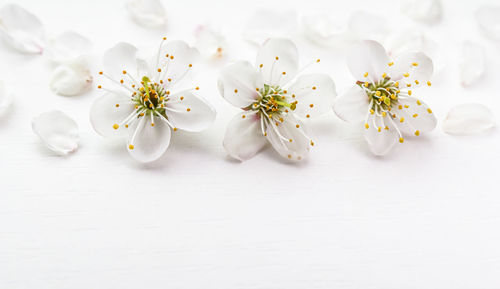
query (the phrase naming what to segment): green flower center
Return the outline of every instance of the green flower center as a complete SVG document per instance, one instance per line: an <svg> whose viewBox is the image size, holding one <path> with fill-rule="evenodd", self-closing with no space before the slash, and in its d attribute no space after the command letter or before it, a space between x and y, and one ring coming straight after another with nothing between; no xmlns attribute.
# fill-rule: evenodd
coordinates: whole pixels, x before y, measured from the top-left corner
<svg viewBox="0 0 500 289"><path fill-rule="evenodd" d="M297 102L295 101L290 103L289 100L288 91L283 89L278 86L271 86L265 84L263 89L257 89L259 96L257 100L251 105L246 109L257 111L261 114L263 114L270 118L274 115L283 115L289 112L289 110L295 110ZM291 97L293 98L296 96L292 95Z"/></svg>

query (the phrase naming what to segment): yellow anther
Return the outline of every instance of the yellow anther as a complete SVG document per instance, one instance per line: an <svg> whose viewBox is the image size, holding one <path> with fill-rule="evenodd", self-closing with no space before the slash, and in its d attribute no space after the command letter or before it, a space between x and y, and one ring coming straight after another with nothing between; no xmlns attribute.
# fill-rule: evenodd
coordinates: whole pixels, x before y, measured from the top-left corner
<svg viewBox="0 0 500 289"><path fill-rule="evenodd" d="M134 145L130 144L129 147L130 150L133 150L134 149Z"/></svg>
<svg viewBox="0 0 500 289"><path fill-rule="evenodd" d="M277 60L279 60L279 57L277 56L274 58Z"/></svg>
<svg viewBox="0 0 500 289"><path fill-rule="evenodd" d="M399 142L402 143L404 142L404 138L400 137L402 138L399 138Z"/></svg>
<svg viewBox="0 0 500 289"><path fill-rule="evenodd" d="M421 135L420 134L419 130L416 130L414 134L417 136Z"/></svg>
<svg viewBox="0 0 500 289"><path fill-rule="evenodd" d="M312 146L316 145L315 144L311 139L310 144Z"/></svg>
<svg viewBox="0 0 500 289"><path fill-rule="evenodd" d="M365 87L368 87L369 85L368 81L367 83L366 81L364 84Z"/></svg>
<svg viewBox="0 0 500 289"><path fill-rule="evenodd" d="M238 90L236 89L233 91L236 93L238 93Z"/></svg>
<svg viewBox="0 0 500 289"><path fill-rule="evenodd" d="M432 111L429 107L427 110L427 111L429 114L433 112Z"/></svg>
<svg viewBox="0 0 500 289"><path fill-rule="evenodd" d="M368 129L369 127L368 123L365 123L365 128Z"/></svg>
<svg viewBox="0 0 500 289"><path fill-rule="evenodd" d="M185 109L189 112L192 110L189 108Z"/></svg>
<svg viewBox="0 0 500 289"><path fill-rule="evenodd" d="M378 132L381 132L382 128L380 127L378 127Z"/></svg>
<svg viewBox="0 0 500 289"><path fill-rule="evenodd" d="M292 157L292 155L289 154L288 157L290 160Z"/></svg>
<svg viewBox="0 0 500 289"><path fill-rule="evenodd" d="M282 72L282 75L286 75L286 72Z"/></svg>
<svg viewBox="0 0 500 289"><path fill-rule="evenodd" d="M393 66L394 64L394 62L390 62L389 61L388 66Z"/></svg>
<svg viewBox="0 0 500 289"><path fill-rule="evenodd" d="M430 81L427 81L427 85L430 86L432 85Z"/></svg>
<svg viewBox="0 0 500 289"><path fill-rule="evenodd" d="M391 96L391 100L392 98L393 100L397 98L395 94L391 94L390 98Z"/></svg>
<svg viewBox="0 0 500 289"><path fill-rule="evenodd" d="M121 78L120 83L123 84L124 82L123 78L122 80Z"/></svg>
<svg viewBox="0 0 500 289"><path fill-rule="evenodd" d="M301 126L298 124L297 123L296 128L299 128Z"/></svg>
<svg viewBox="0 0 500 289"><path fill-rule="evenodd" d="M400 119L400 123L403 123L404 121L404 117L401 117Z"/></svg>
<svg viewBox="0 0 500 289"><path fill-rule="evenodd" d="M127 124L125 124L125 128L128 128L130 126Z"/></svg>
<svg viewBox="0 0 500 289"><path fill-rule="evenodd" d="M294 141L291 139L289 139L290 144L292 142Z"/></svg>
<svg viewBox="0 0 500 289"><path fill-rule="evenodd" d="M98 85L97 88L100 89L103 87L100 85Z"/></svg>
<svg viewBox="0 0 500 289"><path fill-rule="evenodd" d="M399 82L395 82L394 84L396 88L397 87L398 89L399 85Z"/></svg>
<svg viewBox="0 0 500 289"><path fill-rule="evenodd" d="M374 114L374 110L372 109L370 109L370 113L373 114Z"/></svg>
<svg viewBox="0 0 500 289"><path fill-rule="evenodd" d="M400 105L399 104L398 109L402 109L403 107L404 106Z"/></svg>
<svg viewBox="0 0 500 289"><path fill-rule="evenodd" d="M263 64L260 64L259 67L262 68L263 66Z"/></svg>
<svg viewBox="0 0 500 289"><path fill-rule="evenodd" d="M123 70L122 73L125 74L127 73L126 70Z"/></svg>
<svg viewBox="0 0 500 289"><path fill-rule="evenodd" d="M187 66L191 68L191 67L194 65L190 64Z"/></svg>
<svg viewBox="0 0 500 289"><path fill-rule="evenodd" d="M319 59L317 59L316 62L318 63L322 60Z"/></svg>
<svg viewBox="0 0 500 289"><path fill-rule="evenodd" d="M99 71L99 74L102 75L103 75L103 71Z"/></svg>
<svg viewBox="0 0 500 289"><path fill-rule="evenodd" d="M412 95L412 91L410 90L408 90L408 95L411 96Z"/></svg>
<svg viewBox="0 0 500 289"><path fill-rule="evenodd" d="M199 90L201 88L197 87L196 86L195 90Z"/></svg>
<svg viewBox="0 0 500 289"><path fill-rule="evenodd" d="M172 129L175 131L179 130L175 127Z"/></svg>
<svg viewBox="0 0 500 289"><path fill-rule="evenodd" d="M404 105L405 108L409 108L409 105Z"/></svg>
<svg viewBox="0 0 500 289"><path fill-rule="evenodd" d="M419 85L419 81L417 80L415 80L415 84L418 85Z"/></svg>
<svg viewBox="0 0 500 289"><path fill-rule="evenodd" d="M118 124L114 124L113 127L115 130L119 128L119 125Z"/></svg>
<svg viewBox="0 0 500 289"><path fill-rule="evenodd" d="M316 90L316 86L313 86L312 89L315 90Z"/></svg>
<svg viewBox="0 0 500 289"><path fill-rule="evenodd" d="M418 117L418 113L417 115L416 113L412 115L414 118Z"/></svg>
<svg viewBox="0 0 500 289"><path fill-rule="evenodd" d="M386 78L387 74L385 73L383 73L382 78Z"/></svg>
<svg viewBox="0 0 500 289"><path fill-rule="evenodd" d="M158 68L157 71L160 72L161 72L161 68Z"/></svg>
<svg viewBox="0 0 500 289"><path fill-rule="evenodd" d="M154 127L156 125L153 123L151 123L151 126Z"/></svg>
<svg viewBox="0 0 500 289"><path fill-rule="evenodd" d="M381 96L381 92L380 91L376 91L375 94L375 95L380 97Z"/></svg>
<svg viewBox="0 0 500 289"><path fill-rule="evenodd" d="M413 62L412 65L416 67L417 65L418 67L418 63L417 62Z"/></svg>
<svg viewBox="0 0 500 289"><path fill-rule="evenodd" d="M384 129L386 130L389 130L389 127L387 126L386 125Z"/></svg>
<svg viewBox="0 0 500 289"><path fill-rule="evenodd" d="M309 105L311 109L312 108L314 107L314 104L311 104Z"/></svg>
<svg viewBox="0 0 500 289"><path fill-rule="evenodd" d="M246 115L242 115L243 120L245 117L246 119Z"/></svg>
<svg viewBox="0 0 500 289"><path fill-rule="evenodd" d="M409 77L409 73L404 73L403 76L405 77Z"/></svg>
<svg viewBox="0 0 500 289"><path fill-rule="evenodd" d="M416 101L417 105L421 105L422 104L420 100L418 100Z"/></svg>
<svg viewBox="0 0 500 289"><path fill-rule="evenodd" d="M114 104L116 105L114 106L118 108L119 106L119 104Z"/></svg>
<svg viewBox="0 0 500 289"><path fill-rule="evenodd" d="M387 114L384 110L382 113L382 117L386 117Z"/></svg>
<svg viewBox="0 0 500 289"><path fill-rule="evenodd" d="M364 75L364 77L368 77L368 72L365 72Z"/></svg>
<svg viewBox="0 0 500 289"><path fill-rule="evenodd" d="M306 118L310 118L310 115L308 114L307 113Z"/></svg>

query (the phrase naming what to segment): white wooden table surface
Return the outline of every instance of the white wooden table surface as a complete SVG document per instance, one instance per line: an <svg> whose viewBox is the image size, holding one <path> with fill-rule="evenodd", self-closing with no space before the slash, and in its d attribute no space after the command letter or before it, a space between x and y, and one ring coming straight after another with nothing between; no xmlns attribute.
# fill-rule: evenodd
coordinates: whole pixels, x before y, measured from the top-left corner
<svg viewBox="0 0 500 289"><path fill-rule="evenodd" d="M18 54L0 44L0 77L16 94L13 110L0 118L0 289L160 289L245 289L418 288L433 289L500 288L500 192L499 185L500 137L497 129L476 136L456 137L443 133L440 127L430 134L409 140L384 158L372 157L357 127L343 123L332 113L310 123L316 143L308 161L294 166L282 161L268 149L246 163L231 162L221 145L226 124L237 111L219 96L216 85L219 66L205 67L198 71L200 91L218 110L217 122L202 134L176 133L166 155L159 161L149 165L136 164L127 154L124 143L104 140L92 130L88 118L89 104L101 93L96 89L75 98L53 95L48 86L51 68L42 57ZM245 43L240 34L246 20L254 9L265 5L279 9L296 7L303 14L315 12L341 13L361 8L388 16L399 13L398 1L280 1L164 1L170 19L167 31L147 30L129 21L122 1L15 0L38 15L51 36L72 28L94 41L93 72L99 71L102 52L119 41L128 41L144 49L156 49L161 35L193 42L192 29L208 20L222 27L230 44L230 59L254 60L256 50ZM500 116L500 93L498 89L500 58L499 45L480 36L472 13L483 1L444 1L444 19L440 25L423 28L437 38L447 59L447 66L434 80L433 87L424 98L442 120L453 105L465 102L479 102L487 105ZM79 151L66 157L57 156L44 147L31 130L31 117L50 109L60 109L73 117L79 124L81 140ZM486 76L471 88L464 89L459 85L457 68L459 43L467 38L485 44L488 60ZM332 75L339 92L353 84L342 55L298 40L302 63L318 58L323 60L318 69Z"/></svg>

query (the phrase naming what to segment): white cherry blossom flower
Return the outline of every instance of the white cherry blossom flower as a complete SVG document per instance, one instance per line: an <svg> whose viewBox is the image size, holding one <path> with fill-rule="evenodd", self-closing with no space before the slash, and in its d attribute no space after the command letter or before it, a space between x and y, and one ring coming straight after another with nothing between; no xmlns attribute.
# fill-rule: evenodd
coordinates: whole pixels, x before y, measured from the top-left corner
<svg viewBox="0 0 500 289"><path fill-rule="evenodd" d="M339 97L334 106L334 110L341 119L350 122L364 122L364 136L374 154L381 155L387 154L397 142L403 143L405 134L418 136L435 128L437 121L432 111L423 101L418 98L420 86L430 86L431 82L429 80L433 72L433 65L431 59L421 52L409 52L396 56L393 60L389 59L384 47L377 42L369 40L365 40L354 45L348 58L348 66L356 80L356 85Z"/></svg>
<svg viewBox="0 0 500 289"><path fill-rule="evenodd" d="M231 104L243 110L230 121L227 129L223 145L230 156L241 161L250 159L269 142L272 146L282 157L292 160L300 160L306 157L311 147L314 143L309 136L301 119L308 119L329 111L336 95L334 83L330 77L324 74L312 74L298 75L301 71L298 67L298 52L294 43L286 39L268 39L258 52L255 67L246 61L239 61L225 68L221 72L218 83L220 93ZM319 59L311 63L319 62Z"/></svg>
<svg viewBox="0 0 500 289"><path fill-rule="evenodd" d="M194 93L200 88L196 87L184 89L180 86L181 81L192 71L194 63L199 55L197 50L190 47L183 41L172 41L167 43L164 37L157 54L149 63L137 57L137 49L130 44L120 43L106 52L103 60L104 70L99 73L110 83L97 86L107 92L93 102L90 112L90 120L96 132L103 136L126 136L128 151L133 158L141 162L151 162L163 155L169 145L171 136L171 130L176 131L178 129L195 132L203 130L212 124L215 118L215 111L210 104Z"/></svg>
<svg viewBox="0 0 500 289"><path fill-rule="evenodd" d="M448 113L442 124L443 131L449 134L456 135L468 135L480 133L495 127L495 122L494 115L488 107L478 103L465 103L453 107Z"/></svg>

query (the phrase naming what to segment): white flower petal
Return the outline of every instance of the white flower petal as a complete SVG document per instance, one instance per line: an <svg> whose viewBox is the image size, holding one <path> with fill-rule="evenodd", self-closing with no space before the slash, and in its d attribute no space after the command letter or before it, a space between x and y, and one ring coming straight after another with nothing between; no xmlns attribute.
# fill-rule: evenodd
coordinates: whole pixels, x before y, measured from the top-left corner
<svg viewBox="0 0 500 289"><path fill-rule="evenodd" d="M401 3L401 11L409 17L414 20L422 22L428 24L432 24L436 23L440 21L442 17L442 12L443 8L440 0L406 0Z"/></svg>
<svg viewBox="0 0 500 289"><path fill-rule="evenodd" d="M260 116L254 112L248 111L244 111L237 114L229 123L224 138L223 145L227 153L232 157L238 160L243 161L247 160L251 158L264 147L267 142L266 138L263 134L261 124Z"/></svg>
<svg viewBox="0 0 500 289"><path fill-rule="evenodd" d="M43 55L52 61L59 63L64 63L71 62L85 55L90 52L92 45L91 41L89 39L78 33L73 31L66 31L48 42L47 46L44 51Z"/></svg>
<svg viewBox="0 0 500 289"><path fill-rule="evenodd" d="M352 47L347 57L347 62L349 69L354 77L359 81L368 81L372 82L377 81L381 78L382 74L387 72L388 68L389 59L383 46L377 42L372 40L366 40L355 43ZM364 76L368 73L367 77Z"/></svg>
<svg viewBox="0 0 500 289"><path fill-rule="evenodd" d="M388 30L387 23L386 19L375 14L370 13L365 11L354 11L351 15L348 21L348 25L349 33L353 34L358 39L366 39L377 40L382 38L386 35Z"/></svg>
<svg viewBox="0 0 500 289"><path fill-rule="evenodd" d="M368 125L368 128L365 127L364 136L367 142L372 153L379 156L387 154L398 141L399 140L399 136L396 130L392 124L387 117L382 117L375 114L370 114L366 124Z"/></svg>
<svg viewBox="0 0 500 289"><path fill-rule="evenodd" d="M130 0L126 3L126 7L129 13L129 15L134 21L140 25L147 27L157 28L165 26L166 22L166 16L165 9L161 1L157 0Z"/></svg>
<svg viewBox="0 0 500 289"><path fill-rule="evenodd" d="M93 103L90 109L90 121L95 131L102 136L108 137L109 136L122 136L127 134L130 129L125 127L124 125L120 125L125 119L135 111L135 104L130 101L130 97L124 94L118 92L114 93L109 92L97 98ZM115 124L119 125L117 129L113 128Z"/></svg>
<svg viewBox="0 0 500 289"><path fill-rule="evenodd" d="M6 42L14 48L22 52L29 53L42 53L44 46L44 30L43 25L37 17L20 6L16 4L8 4L0 9L0 32Z"/></svg>
<svg viewBox="0 0 500 289"><path fill-rule="evenodd" d="M78 146L79 137L78 126L75 121L61 111L50 111L41 114L32 120L32 129L40 138L49 149L61 155L65 155L76 150Z"/></svg>
<svg viewBox="0 0 500 289"><path fill-rule="evenodd" d="M442 128L446 133L456 135L467 135L480 133L494 127L495 125L495 121L492 111L483 105L476 103L468 103L455 106L448 113L443 123Z"/></svg>
<svg viewBox="0 0 500 289"><path fill-rule="evenodd" d="M315 15L303 16L301 20L302 29L305 37L306 37L314 43L319 45L330 46L341 45L345 43L347 39L347 26L344 21L340 21L338 17L331 17L325 14L321 14L319 15Z"/></svg>
<svg viewBox="0 0 500 289"><path fill-rule="evenodd" d="M128 150L130 154L135 160L145 163L154 161L161 157L165 152L170 144L171 130L168 124L158 118L155 118L154 126L151 125L150 116L145 116L140 118L135 127L131 127L129 131L130 132L128 142Z"/></svg>
<svg viewBox="0 0 500 289"><path fill-rule="evenodd" d="M316 73L318 74L309 74L300 76L292 85L288 90L289 95L296 96L290 100L293 101L297 101L296 108L293 113L296 116L303 118L315 117L330 111L333 105L336 96L335 85L332 79L328 75Z"/></svg>
<svg viewBox="0 0 500 289"><path fill-rule="evenodd" d="M173 126L179 129L194 132L202 131L209 127L215 119L216 113L215 109L207 102L202 98L197 96L190 92L186 92L181 94L172 95L170 99L166 104L166 115Z"/></svg>
<svg viewBox="0 0 500 289"><path fill-rule="evenodd" d="M3 81L0 81L0 115L2 115L9 107L11 103L12 99L10 94L6 89L4 84Z"/></svg>
<svg viewBox="0 0 500 289"><path fill-rule="evenodd" d="M252 43L259 46L265 41L270 38L281 37L290 37L297 28L297 13L293 10L258 9L249 19L248 22L243 31L243 38Z"/></svg>
<svg viewBox="0 0 500 289"><path fill-rule="evenodd" d="M363 89L359 86L355 85L339 96L335 103L333 107L335 112L338 117L345 121L353 123L360 122L364 120L366 115L368 111L369 101L368 97Z"/></svg>
<svg viewBox="0 0 500 289"><path fill-rule="evenodd" d="M500 40L500 6L485 5L479 8L476 12L476 20L481 30L486 36L496 40Z"/></svg>
<svg viewBox="0 0 500 289"><path fill-rule="evenodd" d="M280 123L281 122L276 123L271 121L268 122L266 127L267 139L276 151L283 157L287 159L297 161L303 159L308 155L312 143L311 139L307 135L302 123L291 114L287 114L284 118L284 122Z"/></svg>
<svg viewBox="0 0 500 289"><path fill-rule="evenodd" d="M255 102L258 97L257 88L262 88L263 86L260 75L250 63L245 61L239 61L222 69L218 81L218 88L220 93L228 102L237 107L241 108L245 108Z"/></svg>
<svg viewBox="0 0 500 289"><path fill-rule="evenodd" d="M391 113L396 115L396 119L394 120L399 129L404 133L410 135L417 135L431 131L437 126L437 119L431 109L422 101L413 97L407 97L398 99L399 107L394 106ZM402 117L404 121L400 121Z"/></svg>
<svg viewBox="0 0 500 289"><path fill-rule="evenodd" d="M471 85L481 78L485 71L486 60L485 57L485 52L483 46L469 41L464 41L462 44L461 55L459 61L459 71L460 81L461 85L465 87Z"/></svg>
<svg viewBox="0 0 500 289"><path fill-rule="evenodd" d="M188 73L192 70L192 66L198 61L200 55L197 49L189 46L188 44L183 41L170 41L161 46L160 52L151 63L151 75L156 75L163 78L163 80L167 87L172 87L174 84L177 85L183 81ZM159 68L163 71L161 73L157 72Z"/></svg>
<svg viewBox="0 0 500 289"><path fill-rule="evenodd" d="M266 41L260 49L257 55L256 62L256 66L261 72L262 78L265 84L272 85L281 85L285 83L296 75L298 68L298 51L296 45L291 41L287 39L274 38Z"/></svg>
<svg viewBox="0 0 500 289"><path fill-rule="evenodd" d="M135 77L139 77L142 68L139 64L139 61L137 57L137 48L130 44L122 42L109 49L104 53L103 58L104 73L105 73L117 81L123 79L126 83L130 83L130 79L125 75L123 75L123 70ZM138 78L137 81L141 81Z"/></svg>
<svg viewBox="0 0 500 289"><path fill-rule="evenodd" d="M199 25L195 32L196 39L195 46L200 52L204 58L217 59L221 59L227 55L227 45L226 40L224 36L221 32L216 30L208 25Z"/></svg>
<svg viewBox="0 0 500 289"><path fill-rule="evenodd" d="M397 81L403 79L404 83L410 83L413 87L417 86L424 85L430 80L433 74L434 69L432 60L428 56L421 52L406 52L396 56L393 61L395 65L388 67L390 79ZM407 77L403 77L407 73L410 75Z"/></svg>
<svg viewBox="0 0 500 289"><path fill-rule="evenodd" d="M64 64L59 65L54 71L51 78L50 85L51 89L57 94L67 96L79 95L87 91L91 86L93 79L89 70L83 60L78 60L70 63Z"/></svg>

